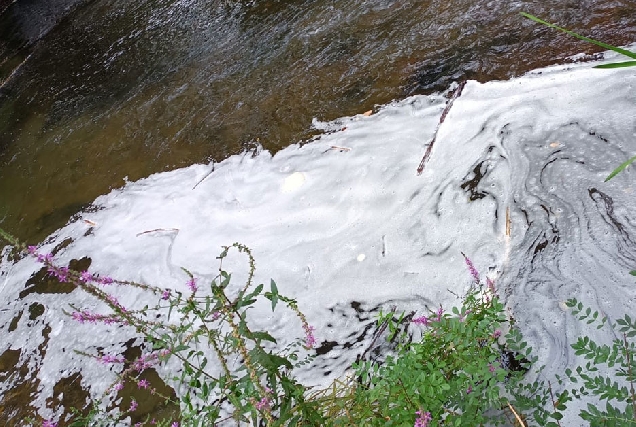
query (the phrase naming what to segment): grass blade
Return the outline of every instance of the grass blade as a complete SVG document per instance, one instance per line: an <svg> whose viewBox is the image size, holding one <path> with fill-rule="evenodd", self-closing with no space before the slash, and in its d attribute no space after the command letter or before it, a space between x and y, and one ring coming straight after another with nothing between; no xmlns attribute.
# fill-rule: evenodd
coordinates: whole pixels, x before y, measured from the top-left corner
<svg viewBox="0 0 636 427"><path fill-rule="evenodd" d="M598 66L592 67L595 68L599 68L603 69L616 68L627 67L636 66L636 61L629 61L625 62L615 63L596 65Z"/></svg>
<svg viewBox="0 0 636 427"><path fill-rule="evenodd" d="M521 15L536 22L556 29L571 35L582 40L589 42L604 48L618 53L629 57L636 60L636 53L632 52L586 37L578 34L572 31L562 28L550 23L530 14L524 12L520 12Z"/></svg>
<svg viewBox="0 0 636 427"><path fill-rule="evenodd" d="M633 162L636 161L636 156L634 156L623 163L611 172L608 176L604 181L605 182L609 181L611 179L623 170Z"/></svg>

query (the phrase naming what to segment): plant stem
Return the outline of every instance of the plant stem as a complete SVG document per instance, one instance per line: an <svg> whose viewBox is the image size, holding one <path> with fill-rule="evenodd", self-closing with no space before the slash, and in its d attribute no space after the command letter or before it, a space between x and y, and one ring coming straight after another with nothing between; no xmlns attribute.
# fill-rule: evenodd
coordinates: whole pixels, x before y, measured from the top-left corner
<svg viewBox="0 0 636 427"><path fill-rule="evenodd" d="M629 375L630 389L631 400L634 420L636 421L636 400L634 388L634 379L632 371L632 362L628 348L628 344L625 333L623 333L623 339L626 360L627 362Z"/></svg>

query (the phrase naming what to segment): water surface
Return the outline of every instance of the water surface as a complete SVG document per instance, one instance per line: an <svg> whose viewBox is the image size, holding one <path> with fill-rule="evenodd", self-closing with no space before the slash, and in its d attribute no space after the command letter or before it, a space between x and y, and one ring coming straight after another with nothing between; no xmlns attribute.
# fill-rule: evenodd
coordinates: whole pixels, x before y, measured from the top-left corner
<svg viewBox="0 0 636 427"><path fill-rule="evenodd" d="M39 241L99 196L129 180L199 162L218 161L257 142L274 151L314 135L310 122L315 117L325 120L366 111L393 99L445 89L450 82L461 79L503 79L595 48L519 17L518 12L526 11L610 43L624 44L635 40L636 16L632 0L542 1L437 0L400 2L384 0L281 1L263 0L249 2L185 0L127 2L122 0L60 1L51 3L18 1L0 3L0 133L0 216L3 226L26 240Z"/></svg>

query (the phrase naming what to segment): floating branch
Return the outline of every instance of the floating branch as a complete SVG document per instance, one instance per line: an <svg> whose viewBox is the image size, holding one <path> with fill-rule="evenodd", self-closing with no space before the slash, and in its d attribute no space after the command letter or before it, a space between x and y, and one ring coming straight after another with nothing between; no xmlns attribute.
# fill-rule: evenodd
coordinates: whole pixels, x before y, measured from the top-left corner
<svg viewBox="0 0 636 427"><path fill-rule="evenodd" d="M430 157L439 129L444 121L452 106L454 101L460 96L465 85L467 81L462 81L455 90L452 94L441 116L433 137L429 143L425 153L417 169L417 175L419 176L423 172L424 168Z"/></svg>

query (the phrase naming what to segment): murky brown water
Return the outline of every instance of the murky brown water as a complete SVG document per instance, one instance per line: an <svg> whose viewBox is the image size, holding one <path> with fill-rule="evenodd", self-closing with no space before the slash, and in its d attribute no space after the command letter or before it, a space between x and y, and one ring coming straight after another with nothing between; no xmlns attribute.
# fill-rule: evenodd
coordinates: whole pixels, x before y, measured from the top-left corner
<svg viewBox="0 0 636 427"><path fill-rule="evenodd" d="M525 11L615 45L636 41L636 3L626 0L536 1L436 0L427 1L351 0L259 0L248 2L187 0L153 1L96 0L82 3L44 36L32 25L49 26L51 19L30 20L24 1L0 2L0 133L0 224L22 238L37 242L98 196L122 185L125 176L132 181L156 172L225 157L257 139L272 151L311 136L311 118L329 119L361 112L393 99L445 88L453 80L468 78L482 80L501 79L556 62L581 51L594 52L591 46L519 17L518 12Z"/></svg>

